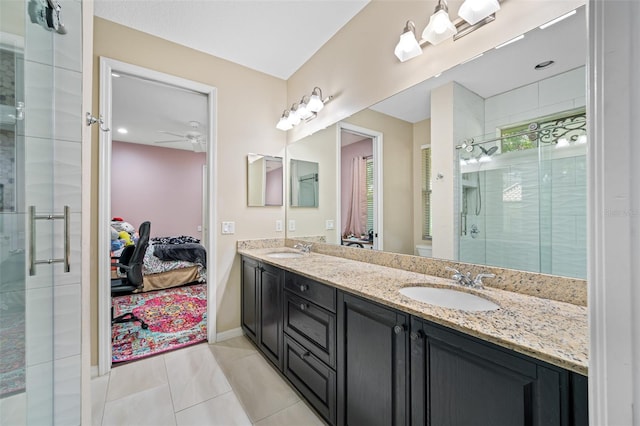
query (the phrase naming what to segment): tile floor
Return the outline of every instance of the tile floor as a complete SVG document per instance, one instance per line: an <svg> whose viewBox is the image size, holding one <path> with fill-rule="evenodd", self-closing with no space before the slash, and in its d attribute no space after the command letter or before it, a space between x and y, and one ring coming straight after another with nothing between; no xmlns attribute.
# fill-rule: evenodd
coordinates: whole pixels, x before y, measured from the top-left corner
<svg viewBox="0 0 640 426"><path fill-rule="evenodd" d="M114 367L108 375L92 379L92 426L129 425L141 426L146 425L160 426L167 425L203 425L312 426L325 424L300 398L277 372L257 351L245 336L210 345L205 343L128 364Z"/></svg>

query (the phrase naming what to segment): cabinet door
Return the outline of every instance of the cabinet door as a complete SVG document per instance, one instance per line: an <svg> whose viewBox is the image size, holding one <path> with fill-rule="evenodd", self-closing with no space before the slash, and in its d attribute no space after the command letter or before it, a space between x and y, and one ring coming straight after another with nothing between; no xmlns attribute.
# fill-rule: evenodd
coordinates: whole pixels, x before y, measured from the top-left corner
<svg viewBox="0 0 640 426"><path fill-rule="evenodd" d="M561 409L566 393L560 394L567 388L568 376L566 371L537 363L528 358L443 328L414 319L412 323L411 343L412 409L412 424L417 425L523 425L556 425L567 424L568 418L566 411Z"/></svg>
<svg viewBox="0 0 640 426"><path fill-rule="evenodd" d="M408 354L408 316L393 310L344 293L338 292L338 424L355 426L362 425L408 425Z"/></svg>
<svg viewBox="0 0 640 426"><path fill-rule="evenodd" d="M258 262L250 258L241 257L241 298L242 302L241 307L241 325L247 336L257 344L257 334L258 330L257 325L258 311L257 313L258 306L257 302L258 292Z"/></svg>
<svg viewBox="0 0 640 426"><path fill-rule="evenodd" d="M282 371L282 365L281 358L283 343L283 332L282 327L283 319L283 280L284 274L283 270L269 265L264 264L259 267L260 274L259 287L259 326L258 339L259 345L265 355Z"/></svg>

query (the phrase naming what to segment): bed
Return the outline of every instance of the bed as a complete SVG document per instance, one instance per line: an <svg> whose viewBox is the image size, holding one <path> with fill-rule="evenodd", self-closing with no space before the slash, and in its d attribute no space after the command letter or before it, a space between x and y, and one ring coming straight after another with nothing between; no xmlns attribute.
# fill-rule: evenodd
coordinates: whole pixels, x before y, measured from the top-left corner
<svg viewBox="0 0 640 426"><path fill-rule="evenodd" d="M137 292L145 292L181 286L186 284L206 282L206 251L196 238L188 236L179 236L175 237L157 237L151 238L144 257L143 268L143 288ZM112 257L118 257L122 249L112 251ZM119 273L114 269L113 274Z"/></svg>

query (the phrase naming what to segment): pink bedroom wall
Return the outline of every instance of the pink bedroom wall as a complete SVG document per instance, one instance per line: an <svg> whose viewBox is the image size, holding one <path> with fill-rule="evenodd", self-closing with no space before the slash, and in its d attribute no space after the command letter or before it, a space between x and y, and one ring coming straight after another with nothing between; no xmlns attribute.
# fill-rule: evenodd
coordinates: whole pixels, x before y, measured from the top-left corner
<svg viewBox="0 0 640 426"><path fill-rule="evenodd" d="M142 222L148 219L151 223L151 236L166 236L189 235L200 239L203 233L197 229L202 225L202 179L203 167L206 163L206 154L154 146L113 141L112 145L111 216L121 217L137 229Z"/></svg>
<svg viewBox="0 0 640 426"><path fill-rule="evenodd" d="M283 168L278 168L280 169L273 170L267 173L266 180L266 195L265 204L269 206L281 206L283 203Z"/></svg>
<svg viewBox="0 0 640 426"><path fill-rule="evenodd" d="M361 157L373 155L373 145L371 139L368 138L361 141L342 147L341 152L341 227L340 229L342 233L345 228L349 199L349 191L351 175L351 162L354 157Z"/></svg>

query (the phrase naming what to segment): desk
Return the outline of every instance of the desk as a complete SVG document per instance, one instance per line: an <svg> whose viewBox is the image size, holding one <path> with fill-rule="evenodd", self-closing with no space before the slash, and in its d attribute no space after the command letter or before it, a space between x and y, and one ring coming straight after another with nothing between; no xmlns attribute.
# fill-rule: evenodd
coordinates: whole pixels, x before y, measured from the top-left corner
<svg viewBox="0 0 640 426"><path fill-rule="evenodd" d="M363 239L354 237L350 238L342 238L341 243L342 241L342 245L356 247L373 249L373 242L367 239Z"/></svg>

